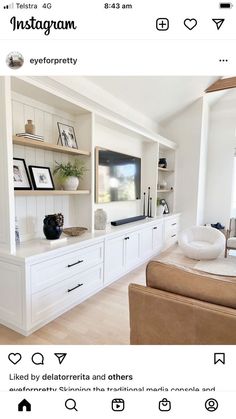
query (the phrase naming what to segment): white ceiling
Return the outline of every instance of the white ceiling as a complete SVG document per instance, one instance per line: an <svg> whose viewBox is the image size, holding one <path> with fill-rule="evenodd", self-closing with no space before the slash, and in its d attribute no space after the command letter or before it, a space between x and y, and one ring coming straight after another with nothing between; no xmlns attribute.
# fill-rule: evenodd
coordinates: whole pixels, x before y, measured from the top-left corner
<svg viewBox="0 0 236 419"><path fill-rule="evenodd" d="M139 77L141 76L129 77L97 76L95 77L85 77L91 82L95 84L126 104L147 117L158 123L163 121L182 110L203 95L206 88L219 78L215 76L165 76Z"/></svg>

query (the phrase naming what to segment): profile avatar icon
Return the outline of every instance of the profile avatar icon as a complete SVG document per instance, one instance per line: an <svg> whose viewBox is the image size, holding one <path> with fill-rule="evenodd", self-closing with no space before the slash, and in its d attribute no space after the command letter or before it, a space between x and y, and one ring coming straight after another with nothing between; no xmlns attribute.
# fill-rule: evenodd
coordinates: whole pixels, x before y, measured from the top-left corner
<svg viewBox="0 0 236 419"><path fill-rule="evenodd" d="M8 67L14 70L16 70L22 67L24 63L24 59L21 53L17 52L12 52L8 54L6 59L6 63Z"/></svg>
<svg viewBox="0 0 236 419"><path fill-rule="evenodd" d="M218 407L218 403L216 399L212 398L208 399L205 403L205 407L207 411L208 410L210 412L216 411Z"/></svg>

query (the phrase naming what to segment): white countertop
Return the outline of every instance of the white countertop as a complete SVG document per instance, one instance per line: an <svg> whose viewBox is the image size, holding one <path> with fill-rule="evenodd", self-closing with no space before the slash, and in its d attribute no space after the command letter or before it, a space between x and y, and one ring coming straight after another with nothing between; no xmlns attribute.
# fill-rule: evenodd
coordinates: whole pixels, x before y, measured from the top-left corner
<svg viewBox="0 0 236 419"><path fill-rule="evenodd" d="M18 262L33 261L37 259L41 255L45 255L47 253L48 258L58 256L62 253L69 252L80 248L103 240L111 236L115 236L123 233L124 234L133 230L144 227L148 225L175 216L180 215L176 213L174 214L170 214L153 218L148 218L135 222L125 224L118 226L114 226L108 225L106 230L84 233L83 235L75 237L67 237L66 241L55 241L52 246L49 241L44 238L31 240L25 242L16 247L16 252L13 254L1 254L1 257L7 259ZM62 238L66 237L66 236L62 234Z"/></svg>

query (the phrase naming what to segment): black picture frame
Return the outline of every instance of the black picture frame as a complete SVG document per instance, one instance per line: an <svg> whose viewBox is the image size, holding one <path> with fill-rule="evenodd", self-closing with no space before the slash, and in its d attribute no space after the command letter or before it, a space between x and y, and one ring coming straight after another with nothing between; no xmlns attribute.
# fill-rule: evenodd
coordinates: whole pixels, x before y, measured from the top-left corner
<svg viewBox="0 0 236 419"><path fill-rule="evenodd" d="M164 198L160 200L160 204L164 207L163 214L168 214L170 213L168 204L167 203L165 199Z"/></svg>
<svg viewBox="0 0 236 419"><path fill-rule="evenodd" d="M69 125L58 122L57 123L59 134L59 138L62 146L69 148L76 149L78 149L78 146L75 133L74 127Z"/></svg>
<svg viewBox="0 0 236 419"><path fill-rule="evenodd" d="M15 158L14 156L13 161L13 176L14 190L32 190L32 186L26 164L25 160L21 158ZM23 172L21 174L21 172L23 168Z"/></svg>
<svg viewBox="0 0 236 419"><path fill-rule="evenodd" d="M33 186L35 190L55 190L55 188L50 168L49 167L39 166L29 165L29 170ZM51 184L50 185L52 186L45 186L47 185Z"/></svg>

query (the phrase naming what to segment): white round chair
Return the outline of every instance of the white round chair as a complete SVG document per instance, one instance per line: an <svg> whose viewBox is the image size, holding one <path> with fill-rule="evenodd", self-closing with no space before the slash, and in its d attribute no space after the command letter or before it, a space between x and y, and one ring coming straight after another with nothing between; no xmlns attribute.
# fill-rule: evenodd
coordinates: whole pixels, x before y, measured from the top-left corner
<svg viewBox="0 0 236 419"><path fill-rule="evenodd" d="M216 229L209 226L194 226L180 233L178 241L179 245L185 256L193 259L200 260L207 260L216 259L221 253L225 247L225 237L223 233Z"/></svg>

